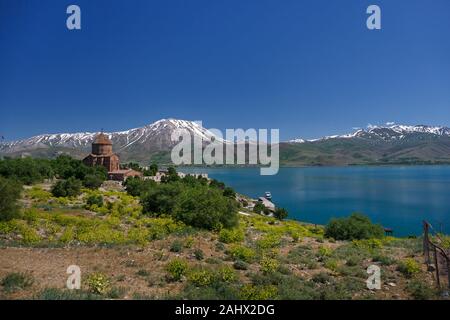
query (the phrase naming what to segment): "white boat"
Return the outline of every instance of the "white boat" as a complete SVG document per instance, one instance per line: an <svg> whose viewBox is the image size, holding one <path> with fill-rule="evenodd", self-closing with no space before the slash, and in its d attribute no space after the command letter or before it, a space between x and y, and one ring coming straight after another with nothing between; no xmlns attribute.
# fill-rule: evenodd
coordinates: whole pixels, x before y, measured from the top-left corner
<svg viewBox="0 0 450 320"><path fill-rule="evenodd" d="M267 191L265 193L265 198L269 200L273 199L272 198L271 192Z"/></svg>

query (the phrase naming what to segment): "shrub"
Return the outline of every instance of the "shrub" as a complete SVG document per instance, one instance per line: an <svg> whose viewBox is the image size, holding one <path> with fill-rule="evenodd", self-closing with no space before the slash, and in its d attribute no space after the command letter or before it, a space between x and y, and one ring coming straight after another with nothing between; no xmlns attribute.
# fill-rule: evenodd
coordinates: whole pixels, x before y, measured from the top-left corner
<svg viewBox="0 0 450 320"><path fill-rule="evenodd" d="M102 295L107 294L110 288L110 281L108 277L104 274L99 272L95 273L93 273L88 276L87 281L87 285L91 293Z"/></svg>
<svg viewBox="0 0 450 320"><path fill-rule="evenodd" d="M222 229L219 234L219 241L226 243L241 242L244 238L244 232L240 229Z"/></svg>
<svg viewBox="0 0 450 320"><path fill-rule="evenodd" d="M141 269L137 271L136 274L137 275L143 277L148 277L150 274L147 270L143 269Z"/></svg>
<svg viewBox="0 0 450 320"><path fill-rule="evenodd" d="M421 281L417 280L413 280L408 283L407 288L408 291L414 299L419 300L430 300L436 298L437 294L436 290L430 287L425 283Z"/></svg>
<svg viewBox="0 0 450 320"><path fill-rule="evenodd" d="M229 187L225 187L223 191L223 196L234 199L236 196L236 195L235 191L231 188Z"/></svg>
<svg viewBox="0 0 450 320"><path fill-rule="evenodd" d="M1 285L3 286L3 290L8 293L10 293L30 287L33 284L34 280L32 276L28 273L25 273L21 272L19 273L11 273L5 276L1 281Z"/></svg>
<svg viewBox="0 0 450 320"><path fill-rule="evenodd" d="M171 252L175 252L177 253L182 251L183 245L181 241L180 240L176 240L172 242L170 249Z"/></svg>
<svg viewBox="0 0 450 320"><path fill-rule="evenodd" d="M31 198L39 201L44 202L48 201L51 197L52 195L50 192L46 191L39 187L35 186L33 186L32 189L31 189L27 191L27 195Z"/></svg>
<svg viewBox="0 0 450 320"><path fill-rule="evenodd" d="M278 291L276 286L272 285L260 286L255 286L251 284L247 284L243 286L242 285L240 292L240 298L244 300L268 300L275 299L277 296Z"/></svg>
<svg viewBox="0 0 450 320"><path fill-rule="evenodd" d="M356 239L358 240L362 239L379 238L383 237L384 231L380 225L372 223L369 218L361 214L355 213L349 217L345 218L332 219L326 226L325 231L325 236L331 238L338 240L352 240Z"/></svg>
<svg viewBox="0 0 450 320"><path fill-rule="evenodd" d="M204 254L202 250L200 249L195 249L194 251L194 255L197 260L203 260L204 258Z"/></svg>
<svg viewBox="0 0 450 320"><path fill-rule="evenodd" d="M129 177L124 183L124 185L128 194L132 196L140 196L149 191L154 187L156 186L156 182L152 180L144 180L139 177Z"/></svg>
<svg viewBox="0 0 450 320"><path fill-rule="evenodd" d="M236 278L236 274L234 270L229 266L225 266L221 268L220 268L217 273L217 276L220 281L227 282L231 282L235 280Z"/></svg>
<svg viewBox="0 0 450 320"><path fill-rule="evenodd" d="M266 209L264 205L260 202L256 202L258 203L255 203L255 205L253 209L253 212L260 214L262 213L260 212L264 212L265 208Z"/></svg>
<svg viewBox="0 0 450 320"><path fill-rule="evenodd" d="M272 273L276 271L277 270L279 266L279 262L275 259L270 258L265 256L266 257L263 257L260 263L261 267L261 271L266 274Z"/></svg>
<svg viewBox="0 0 450 320"><path fill-rule="evenodd" d="M52 188L51 193L56 197L70 197L79 195L81 193L81 189L82 185L81 181L75 178L71 177L66 180L61 180L56 183Z"/></svg>
<svg viewBox="0 0 450 320"><path fill-rule="evenodd" d="M97 195L93 194L89 196L86 201L87 205L90 206L96 205L98 207L102 207L103 205L103 198L101 194Z"/></svg>
<svg viewBox="0 0 450 320"><path fill-rule="evenodd" d="M267 249L277 247L281 245L281 237L279 234L273 233L266 233L262 238L257 241L257 246L262 249Z"/></svg>
<svg viewBox="0 0 450 320"><path fill-rule="evenodd" d="M180 281L182 277L186 274L188 267L188 266L187 262L181 259L175 258L168 263L166 267L166 271L167 271L169 279L173 281Z"/></svg>
<svg viewBox="0 0 450 320"><path fill-rule="evenodd" d="M274 217L278 219L279 220L283 220L287 218L288 216L288 211L286 209L282 208L276 208L275 212L274 213Z"/></svg>
<svg viewBox="0 0 450 320"><path fill-rule="evenodd" d="M409 278L420 272L420 265L412 258L406 258L399 263L397 269L399 271L404 275Z"/></svg>
<svg viewBox="0 0 450 320"><path fill-rule="evenodd" d="M327 259L324 264L324 267L332 271L337 271L338 267L338 261L333 259Z"/></svg>
<svg viewBox="0 0 450 320"><path fill-rule="evenodd" d="M312 277L312 281L316 283L326 284L327 283L331 282L332 278L328 273L324 272L321 272L316 274Z"/></svg>
<svg viewBox="0 0 450 320"><path fill-rule="evenodd" d="M104 175L94 174L89 174L85 176L82 182L83 186L90 189L98 189L102 184L105 180L105 176Z"/></svg>
<svg viewBox="0 0 450 320"><path fill-rule="evenodd" d="M219 230L223 227L230 228L237 225L237 210L236 201L223 196L220 190L200 183L192 185L179 182L171 182L157 185L141 197L141 202L143 206L143 212L152 215L168 214L190 226L212 230Z"/></svg>
<svg viewBox="0 0 450 320"><path fill-rule="evenodd" d="M319 249L317 254L319 258L319 260L323 261L326 258L330 256L331 256L332 252L333 252L332 249L324 246L321 246Z"/></svg>
<svg viewBox="0 0 450 320"><path fill-rule="evenodd" d="M188 280L192 283L197 286L207 286L211 284L214 278L214 274L209 270L203 269L199 269L197 270L193 270L189 272L188 276Z"/></svg>
<svg viewBox="0 0 450 320"><path fill-rule="evenodd" d="M245 262L241 260L236 260L233 265L233 267L237 270L247 270L248 268L248 264Z"/></svg>
<svg viewBox="0 0 450 320"><path fill-rule="evenodd" d="M375 255L372 260L374 262L378 262L382 265L384 265L386 266L394 264L396 261L395 259L385 255L377 254L379 255Z"/></svg>
<svg viewBox="0 0 450 320"><path fill-rule="evenodd" d="M79 290L72 290L53 288L46 288L39 292L34 298L38 300L96 300L101 298L100 296L92 293Z"/></svg>
<svg viewBox="0 0 450 320"><path fill-rule="evenodd" d="M253 249L246 247L238 245L235 245L230 248L229 253L234 259L238 260L242 260L246 262L252 262L256 255L255 251Z"/></svg>
<svg viewBox="0 0 450 320"><path fill-rule="evenodd" d="M19 207L17 202L21 195L22 187L18 182L0 177L0 221L8 221L19 216Z"/></svg>

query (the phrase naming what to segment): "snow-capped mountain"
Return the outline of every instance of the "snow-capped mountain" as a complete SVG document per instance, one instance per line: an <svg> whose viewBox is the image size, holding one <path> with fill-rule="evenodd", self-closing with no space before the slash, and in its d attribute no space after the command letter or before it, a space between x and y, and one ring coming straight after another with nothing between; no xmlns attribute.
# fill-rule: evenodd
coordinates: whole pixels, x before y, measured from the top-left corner
<svg viewBox="0 0 450 320"><path fill-rule="evenodd" d="M390 124L391 125L379 126L370 125L365 129L358 129L353 132L348 134L327 136L317 139L312 139L308 140L299 138L287 141L290 143L318 142L333 139L348 139L355 138L376 139L380 139L386 141L400 140L419 134L420 136L421 134L439 137L450 137L450 128L441 126L437 126L417 125L413 126Z"/></svg>
<svg viewBox="0 0 450 320"><path fill-rule="evenodd" d="M105 133L112 140L114 151L118 153L130 153L143 152L151 153L169 150L177 141L172 141L172 133L178 129L184 129L193 136L209 141L212 137L222 141L211 132L203 127L200 123L191 121L174 119L163 119L139 128L116 132ZM25 139L16 141L0 143L0 152L4 154L31 153L44 150L66 151L72 149L76 150L80 153L90 150L91 144L98 132L84 132L78 133L44 134Z"/></svg>

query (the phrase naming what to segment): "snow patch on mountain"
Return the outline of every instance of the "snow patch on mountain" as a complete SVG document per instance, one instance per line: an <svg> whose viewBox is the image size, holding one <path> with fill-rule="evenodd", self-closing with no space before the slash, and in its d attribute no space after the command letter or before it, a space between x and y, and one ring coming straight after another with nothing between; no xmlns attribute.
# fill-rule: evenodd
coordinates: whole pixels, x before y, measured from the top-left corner
<svg viewBox="0 0 450 320"><path fill-rule="evenodd" d="M342 139L359 138L357 137L366 138L377 137L386 140L398 140L403 139L409 135L416 133L427 134L438 136L446 136L450 137L450 128L442 126L412 125L400 125L390 122L383 126L373 125L369 124L366 129L358 129L352 133L341 135L336 135L326 136L321 138L308 140L300 138L293 139L288 141L290 143L298 143L315 142L333 139Z"/></svg>

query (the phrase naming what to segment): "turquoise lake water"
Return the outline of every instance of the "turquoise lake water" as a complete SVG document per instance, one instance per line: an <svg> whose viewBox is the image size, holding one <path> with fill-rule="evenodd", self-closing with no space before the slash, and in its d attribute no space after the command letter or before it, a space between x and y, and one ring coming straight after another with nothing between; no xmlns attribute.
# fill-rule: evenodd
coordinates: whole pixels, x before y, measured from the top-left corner
<svg viewBox="0 0 450 320"><path fill-rule="evenodd" d="M421 222L425 219L431 223L436 231L442 230L450 234L450 166L395 166L393 167L322 167L300 168L281 168L278 174L273 176L261 176L257 168L212 169L208 168L179 169L184 172L207 172L210 177L222 181L233 188L238 192L253 197L263 196L265 191L271 191L274 203L278 206L288 209L290 218L313 223L324 224L332 217L346 216L354 212L361 212L367 215L374 221L394 230L394 235L400 236L417 235L421 234Z"/></svg>

